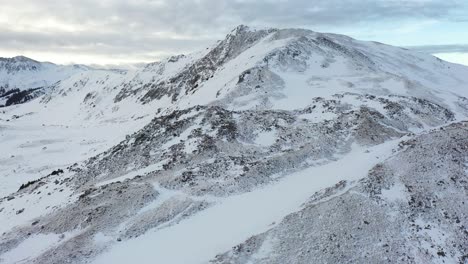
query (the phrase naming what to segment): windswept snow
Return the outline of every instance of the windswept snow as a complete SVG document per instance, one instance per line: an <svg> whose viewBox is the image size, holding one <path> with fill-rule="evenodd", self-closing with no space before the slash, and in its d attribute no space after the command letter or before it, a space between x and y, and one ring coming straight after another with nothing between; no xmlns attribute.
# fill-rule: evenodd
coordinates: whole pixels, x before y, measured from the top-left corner
<svg viewBox="0 0 468 264"><path fill-rule="evenodd" d="M6 263L27 263L54 245L58 244L60 240L60 235L54 234L48 234L46 235L40 234L31 237L22 242L19 246L10 251L3 255L0 260ZM28 254L23 254L28 251Z"/></svg>

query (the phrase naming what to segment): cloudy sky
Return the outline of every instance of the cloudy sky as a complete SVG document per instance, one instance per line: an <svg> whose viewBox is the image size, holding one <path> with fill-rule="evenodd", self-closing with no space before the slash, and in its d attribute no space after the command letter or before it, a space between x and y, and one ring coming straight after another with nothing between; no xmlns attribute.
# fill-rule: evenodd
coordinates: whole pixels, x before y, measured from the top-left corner
<svg viewBox="0 0 468 264"><path fill-rule="evenodd" d="M64 63L105 64L123 64L155 61L165 56L194 51L223 38L231 29L240 24L244 24L259 27L298 27L311 29L316 31L340 33L364 40L374 40L398 46L411 46L420 51L435 54L444 59L468 65L468 0L260 0L0 0L0 57L9 57L21 54L39 60Z"/></svg>

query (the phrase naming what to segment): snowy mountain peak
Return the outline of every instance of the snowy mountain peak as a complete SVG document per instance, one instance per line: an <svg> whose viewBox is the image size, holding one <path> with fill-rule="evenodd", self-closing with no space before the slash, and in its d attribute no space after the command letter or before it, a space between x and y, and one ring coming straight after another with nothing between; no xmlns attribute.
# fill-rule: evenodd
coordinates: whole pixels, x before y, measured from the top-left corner
<svg viewBox="0 0 468 264"><path fill-rule="evenodd" d="M246 25L242 24L241 24L237 26L231 30L231 34L237 34L239 32L245 31L249 31L250 29L250 27Z"/></svg>
<svg viewBox="0 0 468 264"><path fill-rule="evenodd" d="M38 63L38 61L36 61L30 58L20 55L18 56L12 57L11 59L12 61L25 62L33 62Z"/></svg>
<svg viewBox="0 0 468 264"><path fill-rule="evenodd" d="M250 44L260 39L273 32L279 31L278 29L268 28L258 29L254 28L244 25L240 25L235 28L227 35L223 41L221 41L219 46L223 46L226 48L235 48L235 46L241 46Z"/></svg>
<svg viewBox="0 0 468 264"><path fill-rule="evenodd" d="M37 71L41 69L43 65L39 62L24 56L15 56L17 57L7 58L0 58L0 72L3 71L8 73L9 74L14 74L18 72L25 71Z"/></svg>

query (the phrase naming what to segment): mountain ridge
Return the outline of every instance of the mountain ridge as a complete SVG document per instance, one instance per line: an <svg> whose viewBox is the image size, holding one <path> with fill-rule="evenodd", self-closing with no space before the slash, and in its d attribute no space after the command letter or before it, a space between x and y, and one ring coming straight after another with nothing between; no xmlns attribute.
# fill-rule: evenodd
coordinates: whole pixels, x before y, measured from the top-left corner
<svg viewBox="0 0 468 264"><path fill-rule="evenodd" d="M23 103L33 99L45 93L48 86L65 79L77 73L92 69L90 67L82 65L58 65L48 62L40 62L21 55L10 58L0 58L0 106L6 106Z"/></svg>

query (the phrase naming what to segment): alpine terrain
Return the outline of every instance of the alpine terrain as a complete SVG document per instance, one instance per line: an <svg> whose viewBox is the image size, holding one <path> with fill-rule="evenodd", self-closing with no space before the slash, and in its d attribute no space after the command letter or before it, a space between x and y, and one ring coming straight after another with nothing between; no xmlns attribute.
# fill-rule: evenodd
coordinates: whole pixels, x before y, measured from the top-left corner
<svg viewBox="0 0 468 264"><path fill-rule="evenodd" d="M239 25L222 40L199 52L171 57L133 70L102 70L79 65L65 66L39 62L23 57L0 60L0 198L0 263L212 263L468 263L468 67L443 61L433 56L375 42L359 41L346 36L299 29L254 29Z"/></svg>
<svg viewBox="0 0 468 264"><path fill-rule="evenodd" d="M61 66L46 62L39 62L23 56L18 56L11 58L0 58L0 107L2 107L25 102L35 98L44 93L47 87L59 81L67 78L79 72L85 71L91 68L81 65Z"/></svg>

